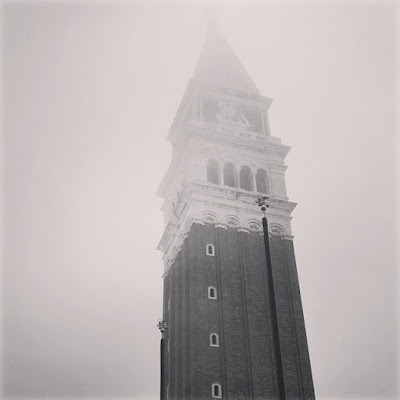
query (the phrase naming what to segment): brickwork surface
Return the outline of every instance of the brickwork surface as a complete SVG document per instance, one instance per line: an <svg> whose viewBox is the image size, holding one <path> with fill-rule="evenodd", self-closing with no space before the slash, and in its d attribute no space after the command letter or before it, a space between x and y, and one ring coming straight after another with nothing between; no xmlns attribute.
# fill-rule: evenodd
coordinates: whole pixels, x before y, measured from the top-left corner
<svg viewBox="0 0 400 400"><path fill-rule="evenodd" d="M211 385L218 382L222 388L222 399L245 400L278 399L274 354L270 316L264 242L259 232L241 232L234 228L217 228L212 224L193 224L191 230L164 281L164 318L168 325L164 354L165 398L177 400L196 400L211 399ZM292 241L283 239L279 236L272 236L270 240L285 382L287 399L314 399L314 393L300 293ZM212 332L219 333L220 347L210 347L210 336ZM208 299L208 286L214 286L217 290L217 300ZM215 245L215 256L206 255L206 244Z"/></svg>

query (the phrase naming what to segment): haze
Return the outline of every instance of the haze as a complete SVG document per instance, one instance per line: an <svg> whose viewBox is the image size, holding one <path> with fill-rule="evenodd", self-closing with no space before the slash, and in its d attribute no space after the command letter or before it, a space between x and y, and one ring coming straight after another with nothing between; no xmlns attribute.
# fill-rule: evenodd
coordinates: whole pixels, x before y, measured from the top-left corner
<svg viewBox="0 0 400 400"><path fill-rule="evenodd" d="M6 394L23 397L100 397L159 398L159 333L155 325L161 314L163 261L156 248L163 231L161 200L154 195L170 160L170 146L166 141L166 135L200 53L206 26L204 7L197 5L157 4L108 4L85 5L44 3L5 5L3 47L5 146L4 384ZM271 132L293 148L287 157L287 186L290 200L299 203L293 214L293 231L315 387L318 397L395 397L396 375L396 336L394 226L395 187L394 176L394 149L395 19L394 6L387 3L347 3L319 5L312 3L278 5L232 4L216 8L221 29L263 95L275 98L270 110Z"/></svg>

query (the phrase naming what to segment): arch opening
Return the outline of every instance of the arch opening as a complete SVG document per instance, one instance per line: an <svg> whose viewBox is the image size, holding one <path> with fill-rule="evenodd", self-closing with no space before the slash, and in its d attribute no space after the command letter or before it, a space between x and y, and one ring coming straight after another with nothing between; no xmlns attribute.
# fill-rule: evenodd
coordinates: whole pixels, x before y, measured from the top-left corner
<svg viewBox="0 0 400 400"><path fill-rule="evenodd" d="M267 172L263 169L258 169L256 173L256 181L257 191L261 193L267 194L269 192L268 191Z"/></svg>
<svg viewBox="0 0 400 400"><path fill-rule="evenodd" d="M207 244L206 247L206 254L210 256L215 256L215 249L214 245L210 244Z"/></svg>
<svg viewBox="0 0 400 400"><path fill-rule="evenodd" d="M222 394L221 385L219 383L215 383L213 384L212 385L212 398L222 398Z"/></svg>
<svg viewBox="0 0 400 400"><path fill-rule="evenodd" d="M224 185L232 187L235 187L234 167L234 164L230 162L227 162L224 167L223 172L224 181Z"/></svg>
<svg viewBox="0 0 400 400"><path fill-rule="evenodd" d="M208 298L211 299L217 299L217 291L215 287L211 286L208 289Z"/></svg>
<svg viewBox="0 0 400 400"><path fill-rule="evenodd" d="M210 346L215 347L219 347L219 338L218 334L214 333L211 333L210 336Z"/></svg>
<svg viewBox="0 0 400 400"><path fill-rule="evenodd" d="M243 189L250 191L252 190L251 185L251 171L249 167L245 165L241 167L240 174L240 187Z"/></svg>
<svg viewBox="0 0 400 400"><path fill-rule="evenodd" d="M219 183L218 168L218 163L216 160L212 159L209 159L207 165L207 181L211 183L217 184Z"/></svg>

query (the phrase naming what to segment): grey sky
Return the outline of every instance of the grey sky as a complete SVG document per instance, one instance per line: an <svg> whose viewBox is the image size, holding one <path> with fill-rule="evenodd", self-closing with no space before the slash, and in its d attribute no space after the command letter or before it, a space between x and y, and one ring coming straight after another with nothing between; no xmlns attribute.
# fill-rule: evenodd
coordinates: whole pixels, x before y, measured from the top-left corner
<svg viewBox="0 0 400 400"><path fill-rule="evenodd" d="M161 315L162 275L161 255L155 250L163 229L163 219L155 192L170 160L170 148L165 138L198 57L205 33L204 12L200 6L144 5L6 5L3 58L5 118L5 282L4 323L5 350L4 359L6 389L10 394L44 396L158 396L158 366L159 334L155 324ZM360 397L384 397L393 394L396 377L396 336L394 234L394 156L395 8L382 2L380 6L360 2L356 5L311 5L227 6L218 8L222 31L263 95L276 99L270 109L271 133L293 148L288 157L287 186L290 200L299 203L293 214L293 231L313 373L317 396Z"/></svg>

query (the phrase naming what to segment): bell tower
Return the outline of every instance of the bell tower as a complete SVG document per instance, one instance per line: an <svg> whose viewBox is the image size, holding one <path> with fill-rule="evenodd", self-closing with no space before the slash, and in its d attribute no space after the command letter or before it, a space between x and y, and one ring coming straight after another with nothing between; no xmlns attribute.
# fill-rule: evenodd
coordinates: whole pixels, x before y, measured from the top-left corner
<svg viewBox="0 0 400 400"><path fill-rule="evenodd" d="M164 293L161 349L161 399L187 400L220 399L279 399L279 372L272 319L273 305L276 310L285 395L285 399L315 399L290 223L295 204L288 200L285 183L285 158L290 148L271 135L268 122L268 111L273 99L262 96L217 28L210 27L193 78L189 83L174 120L168 136L173 148L172 161L157 193L164 198L162 209L165 219L165 230L158 248L164 254ZM259 193L268 197L269 246L275 292L275 305L271 304L261 212L256 202Z"/></svg>

